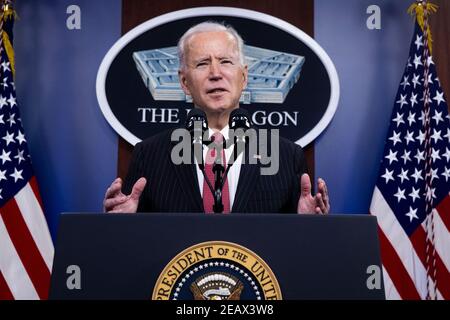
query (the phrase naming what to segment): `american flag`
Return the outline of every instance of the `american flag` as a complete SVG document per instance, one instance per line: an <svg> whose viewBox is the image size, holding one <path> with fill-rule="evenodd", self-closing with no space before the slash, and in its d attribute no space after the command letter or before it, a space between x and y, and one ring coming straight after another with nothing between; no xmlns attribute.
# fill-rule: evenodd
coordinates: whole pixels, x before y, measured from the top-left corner
<svg viewBox="0 0 450 320"><path fill-rule="evenodd" d="M379 174L373 195L370 210L371 214L377 216L382 259L386 299L450 299L450 164L450 119L448 108L424 34L417 21L405 70L397 93ZM425 78L427 78L429 94L425 93ZM428 102L428 114L425 104L425 98Z"/></svg>
<svg viewBox="0 0 450 320"><path fill-rule="evenodd" d="M39 195L37 183L33 172L27 142L21 122L13 79L13 67L8 57L7 51L11 50L12 46L5 46L5 37L2 37L0 49L0 299L46 299L48 294L54 249L42 208L42 203ZM5 32L12 30L13 16L9 15L1 26ZM6 41L12 40L11 33Z"/></svg>

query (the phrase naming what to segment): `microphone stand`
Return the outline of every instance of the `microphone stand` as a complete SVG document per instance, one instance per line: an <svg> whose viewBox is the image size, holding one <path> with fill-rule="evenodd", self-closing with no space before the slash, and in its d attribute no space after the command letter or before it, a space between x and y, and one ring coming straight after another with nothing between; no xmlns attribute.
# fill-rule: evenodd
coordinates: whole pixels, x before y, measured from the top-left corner
<svg viewBox="0 0 450 320"><path fill-rule="evenodd" d="M225 170L222 164L223 159L222 158L222 151L224 150L225 140L223 140L221 147L219 144L215 144L215 153L216 153L213 167L212 168L214 175L215 180L214 185L214 190L211 190L214 199L213 210L216 213L222 213L224 209L222 198L222 190L225 183L224 174Z"/></svg>
<svg viewBox="0 0 450 320"><path fill-rule="evenodd" d="M223 144L221 148L216 148L216 155L213 166L212 170L214 174L214 187L209 180L205 173L203 161L201 162L197 160L199 167L210 190L213 196L214 200L213 209L214 213L222 213L224 209L222 198L222 192L224 185L226 181L227 174L232 164L228 164L226 171L222 163L221 165L222 159L220 158L223 148ZM202 143L207 144L206 141Z"/></svg>
<svg viewBox="0 0 450 320"><path fill-rule="evenodd" d="M222 200L222 191L224 184L224 180L222 174L223 174L225 170L223 165L217 162L217 156L219 155L216 155L216 161L213 166L212 170L215 176L215 183L213 197L214 195L214 202L213 209L215 213L222 213L224 208L224 206Z"/></svg>
<svg viewBox="0 0 450 320"><path fill-rule="evenodd" d="M199 160L199 157L196 157L198 165L211 192L213 196L214 200L213 209L214 213L222 213L224 208L222 197L222 191L227 179L227 175L231 167L236 159L239 155L238 152L241 153L243 149L238 150L237 145L239 143L246 143L241 139L237 140L235 136L234 147L233 152L230 158L234 160L232 163L228 162L226 170L221 163L222 162L220 158L222 149L218 150L219 148L216 149L216 155L214 163L212 170L214 174L215 179L214 183L214 187L207 177L204 168L203 159L203 155ZM207 145L207 142L203 142L203 144ZM222 143L225 144L225 139Z"/></svg>
<svg viewBox="0 0 450 320"><path fill-rule="evenodd" d="M222 200L222 190L225 182L224 179L224 175L222 174L225 170L223 165L218 161L221 152L216 152L216 156L212 170L215 176L214 188L206 175L204 168L203 156L200 157L196 152L194 152L198 165L209 188L213 196L214 200L213 209L215 213L222 213L224 208ZM208 143L203 141L203 145ZM226 173L227 173L229 168L228 167Z"/></svg>
<svg viewBox="0 0 450 320"><path fill-rule="evenodd" d="M211 184L206 177L205 173L202 171L207 182L214 197L214 202L213 209L215 213L222 213L224 208L222 200L222 191L227 179L227 175L231 167L236 159L243 150L243 148L238 149L236 144L243 142L242 139L238 139L235 137L233 152L227 164L226 170L221 163L222 162L220 158L221 153L217 152L214 164L212 170L215 176L215 180L214 189L213 189ZM222 146L226 144L225 139Z"/></svg>

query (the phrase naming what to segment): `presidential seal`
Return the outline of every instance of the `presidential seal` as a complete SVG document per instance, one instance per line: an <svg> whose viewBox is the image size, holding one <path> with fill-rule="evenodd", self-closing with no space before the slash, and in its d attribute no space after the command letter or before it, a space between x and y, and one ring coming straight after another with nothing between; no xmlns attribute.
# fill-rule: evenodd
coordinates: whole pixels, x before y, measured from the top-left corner
<svg viewBox="0 0 450 320"><path fill-rule="evenodd" d="M166 266L160 275L153 290L152 299L157 300L281 300L282 296L278 281L270 268L257 254L242 246L234 243L221 241L211 241L197 244L186 249L173 258Z"/></svg>

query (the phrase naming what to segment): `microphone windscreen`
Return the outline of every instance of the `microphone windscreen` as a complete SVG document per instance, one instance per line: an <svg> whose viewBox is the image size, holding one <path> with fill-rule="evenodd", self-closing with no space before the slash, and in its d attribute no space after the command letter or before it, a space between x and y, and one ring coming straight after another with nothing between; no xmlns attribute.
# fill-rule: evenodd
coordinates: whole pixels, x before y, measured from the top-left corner
<svg viewBox="0 0 450 320"><path fill-rule="evenodd" d="M241 129L246 130L250 128L252 124L250 115L247 110L241 108L237 108L232 111L229 118L229 125L230 129Z"/></svg>
<svg viewBox="0 0 450 320"><path fill-rule="evenodd" d="M201 122L202 126L202 131L204 131L208 129L208 124L206 115L204 111L200 109L196 108L194 108L188 113L185 126L187 130L192 131L194 130L194 125L196 121L197 121Z"/></svg>

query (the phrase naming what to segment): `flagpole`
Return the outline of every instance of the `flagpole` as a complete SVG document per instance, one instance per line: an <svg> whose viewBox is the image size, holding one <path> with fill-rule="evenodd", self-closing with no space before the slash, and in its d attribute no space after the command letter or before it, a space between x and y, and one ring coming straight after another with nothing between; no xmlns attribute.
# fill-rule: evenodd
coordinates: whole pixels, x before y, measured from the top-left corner
<svg viewBox="0 0 450 320"><path fill-rule="evenodd" d="M425 134L425 155L426 199L425 203L426 225L426 262L425 262L427 274L427 300L437 299L436 266L436 258L434 233L434 213L433 209L432 170L432 159L431 155L432 151L431 142L430 107L429 102L430 97L429 76L429 60L430 56L429 37L430 33L428 21L428 5L427 0L418 1L418 6L422 6L423 12L423 22L424 48L422 60L424 64L424 94Z"/></svg>

